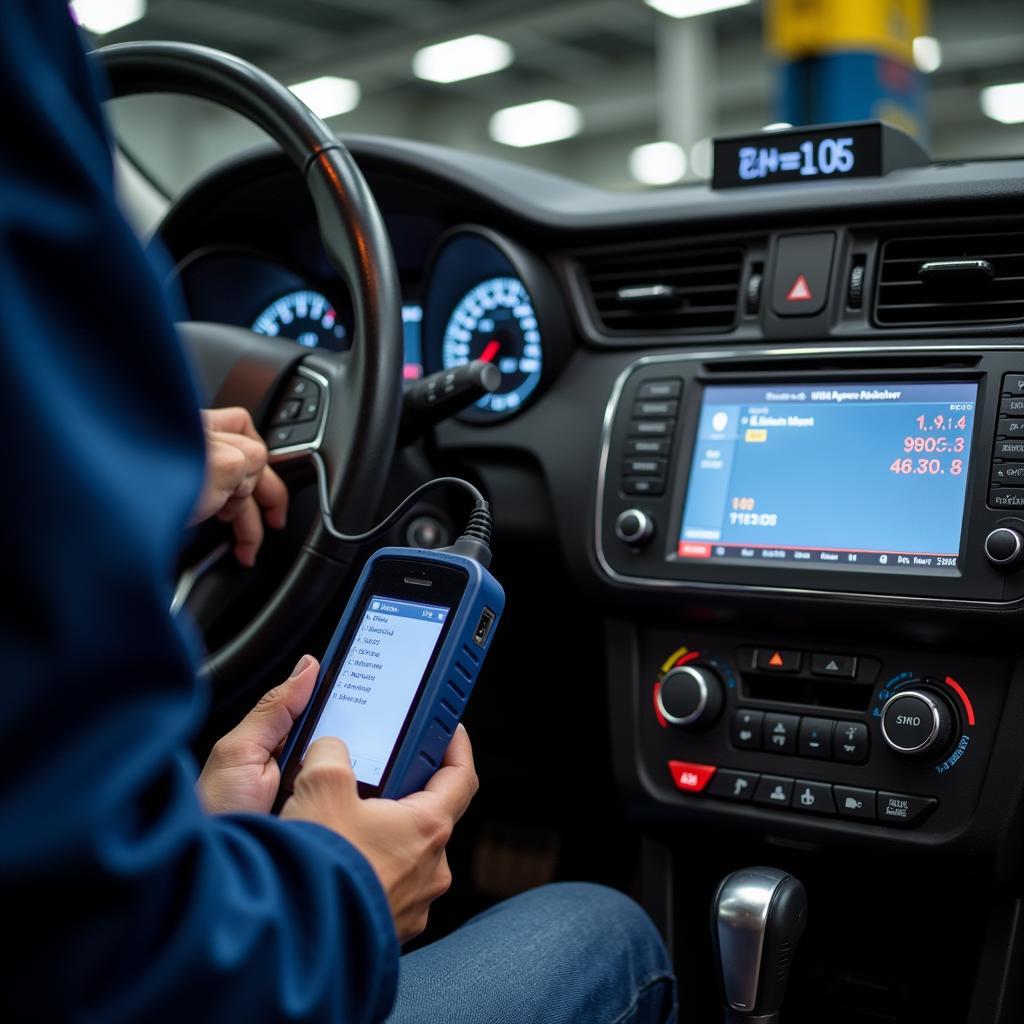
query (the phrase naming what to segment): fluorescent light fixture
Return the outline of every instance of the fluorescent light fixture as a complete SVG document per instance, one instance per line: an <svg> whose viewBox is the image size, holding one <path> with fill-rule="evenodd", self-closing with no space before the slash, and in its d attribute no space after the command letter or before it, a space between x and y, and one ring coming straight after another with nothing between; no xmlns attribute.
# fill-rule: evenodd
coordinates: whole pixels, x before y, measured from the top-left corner
<svg viewBox="0 0 1024 1024"><path fill-rule="evenodd" d="M918 36L913 39L913 57L916 67L923 73L930 74L938 70L942 62L942 56L940 43L936 38L929 36Z"/></svg>
<svg viewBox="0 0 1024 1024"><path fill-rule="evenodd" d="M513 62L514 50L506 42L488 35L473 34L467 36L425 47L414 53L412 66L414 74L421 79L445 84L493 73L508 67Z"/></svg>
<svg viewBox="0 0 1024 1024"><path fill-rule="evenodd" d="M707 179L712 176L713 158L712 140L706 136L694 143L690 150L689 164L693 174L700 178Z"/></svg>
<svg viewBox="0 0 1024 1024"><path fill-rule="evenodd" d="M793 127L792 123L784 122L774 122L769 124L764 125L761 130L764 132L774 132L787 130Z"/></svg>
<svg viewBox="0 0 1024 1024"><path fill-rule="evenodd" d="M349 79L332 76L323 76L311 80L291 85L290 90L318 116L322 118L329 118L349 112L358 106L361 95L360 87L357 82Z"/></svg>
<svg viewBox="0 0 1024 1024"><path fill-rule="evenodd" d="M659 12L674 18L689 18L747 5L752 0L644 0L648 5Z"/></svg>
<svg viewBox="0 0 1024 1024"><path fill-rule="evenodd" d="M529 147L567 139L579 133L582 123L581 112L576 106L554 99L546 99L504 108L492 114L489 124L490 137L500 143L519 148Z"/></svg>
<svg viewBox="0 0 1024 1024"><path fill-rule="evenodd" d="M987 116L1004 124L1013 124L1024 123L1024 82L1017 82L986 87L981 90L980 99L982 110Z"/></svg>
<svg viewBox="0 0 1024 1024"><path fill-rule="evenodd" d="M661 141L638 146L629 153L629 166L632 176L638 181L646 185L666 185L680 180L686 173L687 161L684 149L678 144L668 141Z"/></svg>
<svg viewBox="0 0 1024 1024"><path fill-rule="evenodd" d="M70 7L79 24L88 31L98 35L107 34L141 19L146 14L147 6L146 0L73 0Z"/></svg>

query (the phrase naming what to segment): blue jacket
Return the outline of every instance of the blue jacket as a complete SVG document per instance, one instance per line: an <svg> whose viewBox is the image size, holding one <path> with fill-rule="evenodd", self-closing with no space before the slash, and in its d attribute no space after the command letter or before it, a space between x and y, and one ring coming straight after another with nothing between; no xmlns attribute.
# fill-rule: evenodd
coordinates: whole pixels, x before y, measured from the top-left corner
<svg viewBox="0 0 1024 1024"><path fill-rule="evenodd" d="M0 146L0 340L4 431L0 645L4 701L0 719L0 880L5 941L3 1016L9 1020L159 1021L293 1021L370 1022L385 1016L394 998L399 952L385 896L369 865L349 843L321 827L256 816L207 816L193 793L197 769L186 749L207 699L195 677L195 645L168 616L175 556L202 478L203 448L194 392L156 275L114 202L109 145L93 81L65 0L3 0L0 39L0 88L4 129Z"/></svg>

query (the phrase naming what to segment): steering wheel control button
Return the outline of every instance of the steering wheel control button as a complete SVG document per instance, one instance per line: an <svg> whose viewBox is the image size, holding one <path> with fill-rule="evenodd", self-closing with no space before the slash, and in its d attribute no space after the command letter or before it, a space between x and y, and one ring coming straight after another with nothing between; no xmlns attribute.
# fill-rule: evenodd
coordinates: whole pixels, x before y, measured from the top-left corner
<svg viewBox="0 0 1024 1024"><path fill-rule="evenodd" d="M834 815L836 811L831 785L824 783L813 781L798 779L795 784L791 805L793 809L809 813Z"/></svg>
<svg viewBox="0 0 1024 1024"><path fill-rule="evenodd" d="M750 802L760 777L759 773L720 769L714 777L708 789L708 796L739 802Z"/></svg>
<svg viewBox="0 0 1024 1024"><path fill-rule="evenodd" d="M687 793L702 793L717 771L717 766L706 765L674 760L669 760L668 767L673 781L677 788Z"/></svg>
<svg viewBox="0 0 1024 1024"><path fill-rule="evenodd" d="M861 764L866 763L870 749L869 731L866 724L861 722L843 721L836 722L833 745L833 756L838 761L855 764Z"/></svg>
<svg viewBox="0 0 1024 1024"><path fill-rule="evenodd" d="M1007 527L1000 527L991 531L985 539L985 553L990 563L1000 569L1007 569L1020 562L1024 551L1024 536L1017 530ZM1019 466L1024 470L1024 463L1020 463Z"/></svg>
<svg viewBox="0 0 1024 1024"><path fill-rule="evenodd" d="M627 509L617 517L615 525L615 533L618 539L627 544L637 547L646 544L654 535L654 524L652 518L646 513L638 509Z"/></svg>
<svg viewBox="0 0 1024 1024"><path fill-rule="evenodd" d="M682 383L680 379L673 378L671 379L654 380L643 382L639 387L637 393L637 400L678 399L682 392Z"/></svg>
<svg viewBox="0 0 1024 1024"><path fill-rule="evenodd" d="M802 652L772 648L757 648L754 654L754 670L761 672L795 673L799 671L802 663Z"/></svg>
<svg viewBox="0 0 1024 1024"><path fill-rule="evenodd" d="M947 744L952 732L951 710L945 700L929 690L906 690L896 694L889 699L883 708L881 716L881 727L883 738L888 746L895 752L904 756L921 757L938 754Z"/></svg>
<svg viewBox="0 0 1024 1024"><path fill-rule="evenodd" d="M733 746L740 749L762 750L762 736L764 713L760 711L745 709L738 709L734 714L731 726L731 741Z"/></svg>
<svg viewBox="0 0 1024 1024"><path fill-rule="evenodd" d="M839 655L823 654L811 654L811 673L816 676L839 678L855 679L857 675L858 661L857 657Z"/></svg>
<svg viewBox="0 0 1024 1024"><path fill-rule="evenodd" d="M823 759L830 759L832 755L832 748L833 720L810 717L803 717L800 722L798 746L800 756Z"/></svg>
<svg viewBox="0 0 1024 1024"><path fill-rule="evenodd" d="M799 718L795 715L772 713L765 713L763 728L763 746L765 750L781 754L795 753L797 749L797 741L799 725Z"/></svg>
<svg viewBox="0 0 1024 1024"><path fill-rule="evenodd" d="M717 673L708 666L686 665L672 669L662 678L657 697L658 708L669 723L680 726L706 726L712 724L720 715L724 699L722 682Z"/></svg>
<svg viewBox="0 0 1024 1024"><path fill-rule="evenodd" d="M268 447L272 449L283 446L290 443L294 431L294 427L277 427L271 430Z"/></svg>
<svg viewBox="0 0 1024 1024"><path fill-rule="evenodd" d="M838 816L871 821L875 821L875 798L876 794L874 790L834 785L833 790Z"/></svg>
<svg viewBox="0 0 1024 1024"><path fill-rule="evenodd" d="M939 804L936 798L884 792L879 792L877 796L877 817L880 822L899 827L910 827L921 823Z"/></svg>
<svg viewBox="0 0 1024 1024"><path fill-rule="evenodd" d="M287 399L280 405L272 423L277 424L292 421L298 418L302 409L303 401L296 399Z"/></svg>
<svg viewBox="0 0 1024 1024"><path fill-rule="evenodd" d="M764 806L789 807L793 792L794 780L790 778L768 775L763 775L760 780L754 792L753 802Z"/></svg>
<svg viewBox="0 0 1024 1024"><path fill-rule="evenodd" d="M303 421L314 419L318 416L320 407L320 397L318 392L308 398L304 401L297 419Z"/></svg>
<svg viewBox="0 0 1024 1024"><path fill-rule="evenodd" d="M776 315L783 317L804 317L819 314L825 307L828 294L835 239L835 232L820 232L781 236L775 251L773 283L771 297L772 308Z"/></svg>
<svg viewBox="0 0 1024 1024"><path fill-rule="evenodd" d="M290 383L286 391L286 397L303 398L317 389L315 383L311 380L300 377L295 377Z"/></svg>

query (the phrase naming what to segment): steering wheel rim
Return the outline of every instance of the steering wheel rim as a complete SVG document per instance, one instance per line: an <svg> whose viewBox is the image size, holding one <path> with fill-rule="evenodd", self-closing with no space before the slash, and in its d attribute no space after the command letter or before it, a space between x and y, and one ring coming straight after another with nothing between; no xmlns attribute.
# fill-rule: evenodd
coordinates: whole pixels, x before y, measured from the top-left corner
<svg viewBox="0 0 1024 1024"><path fill-rule="evenodd" d="M210 401L246 406L256 416L265 413L296 370L327 388L316 442L287 448L291 457L318 449L327 467L333 521L347 533L363 529L382 496L388 465L395 449L400 413L403 349L399 276L387 231L373 195L348 150L302 102L270 75L238 57L198 45L167 42L139 42L113 45L92 52L109 77L111 99L156 92L193 96L232 109L265 131L278 144L303 176L315 207L320 235L329 260L349 288L355 311L354 343L345 355L308 350L226 325L190 323L180 329ZM293 566L255 617L218 649L207 654L202 667L222 702L267 682L284 652L278 638L298 635L336 591L355 552L332 539L316 516Z"/></svg>

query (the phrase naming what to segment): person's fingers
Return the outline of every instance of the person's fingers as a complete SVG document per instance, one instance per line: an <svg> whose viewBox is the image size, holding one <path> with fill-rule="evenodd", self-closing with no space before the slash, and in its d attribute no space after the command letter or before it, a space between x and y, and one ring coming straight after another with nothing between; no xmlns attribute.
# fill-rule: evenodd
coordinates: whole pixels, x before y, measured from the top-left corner
<svg viewBox="0 0 1024 1024"><path fill-rule="evenodd" d="M250 568L255 564L255 559L264 537L263 523L259 508L252 496L240 501L230 501L218 515L219 519L232 524L236 542L234 549L236 557L243 566Z"/></svg>
<svg viewBox="0 0 1024 1024"><path fill-rule="evenodd" d="M257 432L251 416L246 409L239 407L226 407L226 408L202 410L201 414L204 425L207 430L220 431L244 435L260 442L260 436Z"/></svg>
<svg viewBox="0 0 1024 1024"><path fill-rule="evenodd" d="M288 489L277 473L268 466L260 476L254 489L253 496L262 508L266 524L274 529L282 529L286 523L289 499Z"/></svg>
<svg viewBox="0 0 1024 1024"><path fill-rule="evenodd" d="M262 440L250 438L241 434L221 431L210 431L207 436L210 442L231 446L241 453L245 461L244 471L247 478L253 478L253 484L267 466L269 457L267 448Z"/></svg>
<svg viewBox="0 0 1024 1024"><path fill-rule="evenodd" d="M454 822L462 817L479 788L479 783L475 768L471 744L465 727L460 724L455 731L442 764L421 793L414 794L403 799L415 802L426 800L440 802L443 811Z"/></svg>
<svg viewBox="0 0 1024 1024"><path fill-rule="evenodd" d="M311 655L305 655L289 678L266 693L233 732L236 738L246 743L255 745L269 757L277 751L287 737L294 723L306 708L316 682L319 664Z"/></svg>

